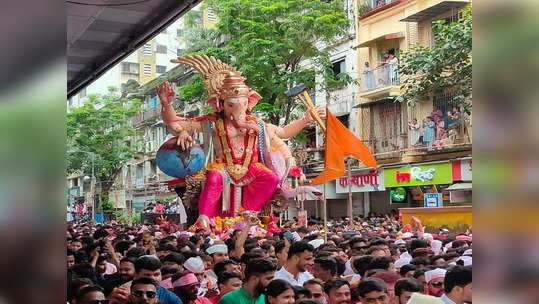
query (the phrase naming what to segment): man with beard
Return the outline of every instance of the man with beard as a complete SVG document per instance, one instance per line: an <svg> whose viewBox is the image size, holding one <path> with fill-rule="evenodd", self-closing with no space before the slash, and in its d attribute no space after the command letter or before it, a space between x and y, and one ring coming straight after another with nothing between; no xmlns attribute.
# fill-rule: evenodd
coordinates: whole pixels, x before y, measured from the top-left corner
<svg viewBox="0 0 539 304"><path fill-rule="evenodd" d="M388 304L390 303L390 299L387 292L387 288L385 282L381 279L369 277L363 280L359 283L357 288L361 303L367 303Z"/></svg>
<svg viewBox="0 0 539 304"><path fill-rule="evenodd" d="M130 300L129 304L158 304L157 289L158 288L157 284L153 279L145 278L140 278L132 282Z"/></svg>
<svg viewBox="0 0 539 304"><path fill-rule="evenodd" d="M244 283L240 289L228 293L220 299L219 304L265 304L265 298L264 293L267 286L273 279L277 265L271 260L258 258L248 261L246 265Z"/></svg>
<svg viewBox="0 0 539 304"><path fill-rule="evenodd" d="M437 297L441 297L444 293L444 278L446 274L447 270L440 268L435 268L437 269L426 271L425 274L425 280L427 284L427 290L428 294Z"/></svg>
<svg viewBox="0 0 539 304"><path fill-rule="evenodd" d="M304 241L299 241L292 244L289 249L287 261L280 270L275 273L275 279L282 279L288 282L293 286L302 286L307 281L314 278L306 269L313 266L314 262L314 247L310 244Z"/></svg>
<svg viewBox="0 0 539 304"><path fill-rule="evenodd" d="M417 292L422 293L424 292L424 288L422 283L416 279L412 278L402 278L396 281L394 288L395 288L395 304L406 304L409 300L413 293Z"/></svg>
<svg viewBox="0 0 539 304"><path fill-rule="evenodd" d="M115 287L118 287L132 280L135 276L135 263L136 259L132 257L126 257L121 260L120 263L119 271L112 275L106 276L106 280L103 285L105 291L105 295L110 294Z"/></svg>
<svg viewBox="0 0 539 304"><path fill-rule="evenodd" d="M202 296L198 296L200 285L200 283L197 278L192 272L188 271L182 271L184 272L174 274L172 278L172 284L174 292L181 299L184 304L211 304L208 298Z"/></svg>
<svg viewBox="0 0 539 304"><path fill-rule="evenodd" d="M346 280L338 278L340 279L331 279L327 281L324 285L324 290L327 295L328 300L328 304L351 304L351 292L349 283Z"/></svg>

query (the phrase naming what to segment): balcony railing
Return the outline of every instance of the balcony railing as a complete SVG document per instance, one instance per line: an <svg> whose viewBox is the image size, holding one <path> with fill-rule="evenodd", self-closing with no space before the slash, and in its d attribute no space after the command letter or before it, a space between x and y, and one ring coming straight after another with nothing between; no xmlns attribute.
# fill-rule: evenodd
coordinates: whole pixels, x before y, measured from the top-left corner
<svg viewBox="0 0 539 304"><path fill-rule="evenodd" d="M365 92L376 89L389 86L395 86L400 85L400 80L398 72L398 64L388 64L366 71L362 73L362 92Z"/></svg>
<svg viewBox="0 0 539 304"><path fill-rule="evenodd" d="M148 109L150 110L146 110L139 114L131 118L132 123L133 125L137 125L151 118L153 118L156 116L160 115L160 113L158 109Z"/></svg>
<svg viewBox="0 0 539 304"><path fill-rule="evenodd" d="M403 0L365 0L360 4L359 11L359 16L362 17L370 12L381 8L395 2L399 2Z"/></svg>

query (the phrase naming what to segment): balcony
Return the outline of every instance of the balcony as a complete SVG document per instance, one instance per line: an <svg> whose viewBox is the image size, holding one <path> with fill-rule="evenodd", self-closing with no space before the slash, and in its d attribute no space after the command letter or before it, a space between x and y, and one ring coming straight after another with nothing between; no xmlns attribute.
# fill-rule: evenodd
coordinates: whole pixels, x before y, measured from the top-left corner
<svg viewBox="0 0 539 304"><path fill-rule="evenodd" d="M131 121L134 126L140 125L142 123L148 120L160 115L159 109L155 108L151 109L145 110L139 114L131 118Z"/></svg>
<svg viewBox="0 0 539 304"><path fill-rule="evenodd" d="M400 89L400 78L398 72L398 64L387 64L382 66L381 66L362 73L362 85L360 97L373 98L381 95L392 96L399 95Z"/></svg>
<svg viewBox="0 0 539 304"><path fill-rule="evenodd" d="M451 93L445 93L434 97L432 103L421 103L409 109L409 113L408 140L410 147L406 154L411 157L418 155L467 151L471 150L472 140L472 134L471 115L461 109Z"/></svg>
<svg viewBox="0 0 539 304"><path fill-rule="evenodd" d="M360 20L361 19L373 15L390 7L397 5L402 2L407 1L405 0L364 0L366 1L362 1L359 7L359 12L358 12Z"/></svg>

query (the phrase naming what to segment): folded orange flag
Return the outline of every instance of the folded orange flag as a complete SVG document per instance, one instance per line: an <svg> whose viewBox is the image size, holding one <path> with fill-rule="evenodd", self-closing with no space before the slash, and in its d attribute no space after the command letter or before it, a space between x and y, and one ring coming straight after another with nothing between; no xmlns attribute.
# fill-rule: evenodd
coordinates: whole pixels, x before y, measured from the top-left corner
<svg viewBox="0 0 539 304"><path fill-rule="evenodd" d="M344 160L344 156L352 156L361 161L367 166L377 169L377 165L375 159L365 144L360 140L349 130L326 108L326 133L325 156L325 169L310 183L314 185L331 181L344 175L346 171Z"/></svg>

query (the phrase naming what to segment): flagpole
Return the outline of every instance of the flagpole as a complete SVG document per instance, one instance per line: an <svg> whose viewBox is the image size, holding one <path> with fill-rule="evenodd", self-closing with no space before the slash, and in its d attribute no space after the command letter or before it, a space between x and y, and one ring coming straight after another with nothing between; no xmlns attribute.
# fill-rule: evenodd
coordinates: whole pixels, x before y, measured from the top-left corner
<svg viewBox="0 0 539 304"><path fill-rule="evenodd" d="M351 160L349 157L347 160L348 181L348 213L350 230L353 225L353 207L351 183L351 165L350 167Z"/></svg>
<svg viewBox="0 0 539 304"><path fill-rule="evenodd" d="M324 237L324 242L327 243L328 228L327 221L327 206L326 187L327 173L324 173L324 180L323 193L323 197L324 207L323 205L324 213L324 228L325 232Z"/></svg>

